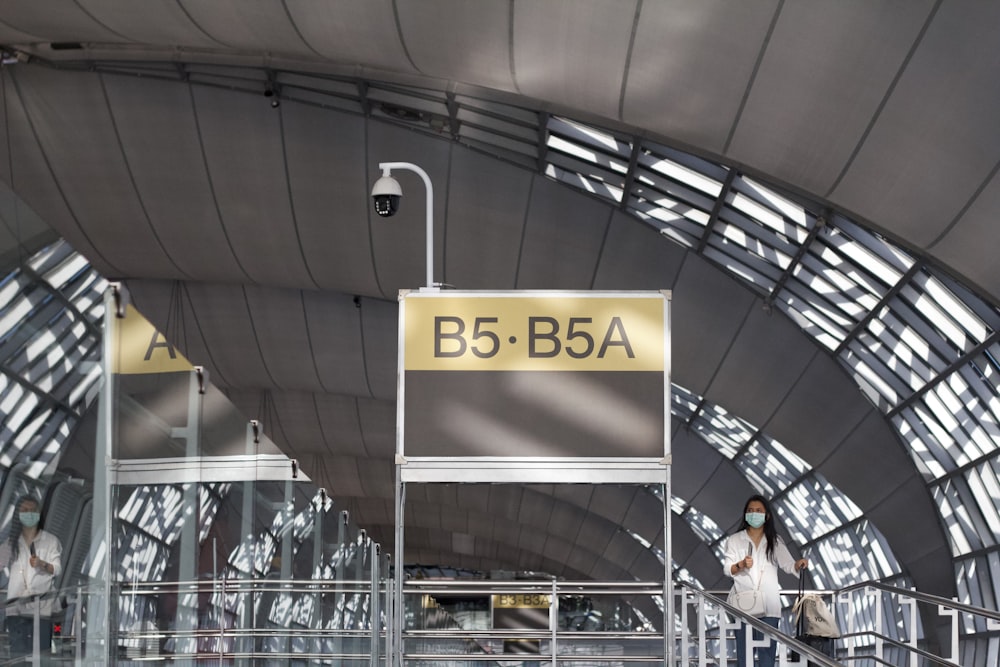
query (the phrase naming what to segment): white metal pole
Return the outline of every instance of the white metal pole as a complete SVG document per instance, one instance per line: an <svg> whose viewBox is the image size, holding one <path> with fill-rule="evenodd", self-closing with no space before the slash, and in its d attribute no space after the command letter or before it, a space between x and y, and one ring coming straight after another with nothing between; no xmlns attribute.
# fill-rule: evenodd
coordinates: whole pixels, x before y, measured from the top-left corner
<svg viewBox="0 0 1000 667"><path fill-rule="evenodd" d="M379 167L386 176L393 169L399 169L408 170L418 174L423 181L426 191L426 285L425 290L437 290L433 280L434 254L433 249L434 245L433 222L433 186L427 173L420 167L414 164L406 162L379 162Z"/></svg>

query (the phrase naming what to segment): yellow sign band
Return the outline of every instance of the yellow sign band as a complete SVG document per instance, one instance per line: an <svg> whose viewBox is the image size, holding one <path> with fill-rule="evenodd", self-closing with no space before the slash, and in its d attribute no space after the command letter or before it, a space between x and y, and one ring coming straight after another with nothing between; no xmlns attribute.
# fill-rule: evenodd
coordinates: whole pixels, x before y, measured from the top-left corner
<svg viewBox="0 0 1000 667"><path fill-rule="evenodd" d="M530 296L428 296L411 294L405 299L404 370L466 371L663 371L665 364L665 300L658 295L646 297Z"/></svg>

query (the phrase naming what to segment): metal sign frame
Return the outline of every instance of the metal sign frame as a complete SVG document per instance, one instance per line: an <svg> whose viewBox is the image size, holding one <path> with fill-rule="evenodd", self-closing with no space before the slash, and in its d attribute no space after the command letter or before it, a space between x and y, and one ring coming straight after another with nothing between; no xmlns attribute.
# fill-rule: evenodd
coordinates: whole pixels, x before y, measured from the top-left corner
<svg viewBox="0 0 1000 667"><path fill-rule="evenodd" d="M395 566L391 658L396 667L402 667L403 642L404 528L406 483L524 483L651 484L659 485L663 493L664 571L663 575L664 653L666 664L673 664L674 642L674 602L671 576L672 558L672 534L670 516L671 481L670 408L671 357L670 350L670 291L561 291L555 290L521 291L440 291L434 287L417 291L401 290L399 296L399 324L395 477ZM406 452L406 309L407 300L415 298L457 299L462 298L487 299L495 298L518 299L658 299L662 301L662 383L663 395L662 418L663 447L662 456L622 457L474 456L408 456ZM501 346L501 338L487 339Z"/></svg>
<svg viewBox="0 0 1000 667"><path fill-rule="evenodd" d="M512 291L416 291L402 290L399 297L399 335L397 391L397 434L396 463L405 482L614 483L661 484L671 459L669 426L670 402L670 291L564 291L544 290ZM408 364L407 302L414 299L434 299L444 303L451 299L476 300L503 299L506 303L539 300L544 303L575 302L582 303L612 300L607 303L647 300L662 303L662 329L657 352L662 355L662 418L663 448L653 456L491 456L416 456L408 454L406 447L407 419L406 376ZM564 362L565 369L574 372L573 364L594 363L577 359ZM486 345L499 347L507 341L494 342L487 338ZM474 338L470 321L469 337ZM453 370L449 373L461 374L463 370ZM511 370L524 370L523 365ZM578 372L601 369L587 368Z"/></svg>

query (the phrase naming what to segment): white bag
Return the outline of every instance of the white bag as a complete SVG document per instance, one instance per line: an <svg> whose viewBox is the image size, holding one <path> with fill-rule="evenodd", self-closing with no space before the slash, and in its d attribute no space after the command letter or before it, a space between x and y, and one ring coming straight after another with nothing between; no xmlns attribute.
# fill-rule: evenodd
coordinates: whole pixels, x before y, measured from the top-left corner
<svg viewBox="0 0 1000 667"><path fill-rule="evenodd" d="M755 617L762 617L765 613L764 597L761 593L759 587L754 589L736 592L730 595L730 603L735 607L746 614Z"/></svg>
<svg viewBox="0 0 1000 667"><path fill-rule="evenodd" d="M801 613L802 619L801 634L805 636L836 638L840 638L840 633L832 613L820 596L816 594L804 594L796 602L793 608L797 624Z"/></svg>

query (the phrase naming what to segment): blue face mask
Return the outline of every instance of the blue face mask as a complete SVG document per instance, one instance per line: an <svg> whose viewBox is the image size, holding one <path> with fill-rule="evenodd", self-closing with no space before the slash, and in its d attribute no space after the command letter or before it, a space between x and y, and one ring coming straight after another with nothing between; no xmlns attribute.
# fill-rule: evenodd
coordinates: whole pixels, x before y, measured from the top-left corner
<svg viewBox="0 0 1000 667"><path fill-rule="evenodd" d="M751 527L758 528L762 526L765 522L766 517L765 513L755 512L747 512L745 515L745 520Z"/></svg>
<svg viewBox="0 0 1000 667"><path fill-rule="evenodd" d="M28 511L29 512L19 512L18 518L19 518L21 524L26 527L32 527L37 526L40 520L40 513Z"/></svg>

